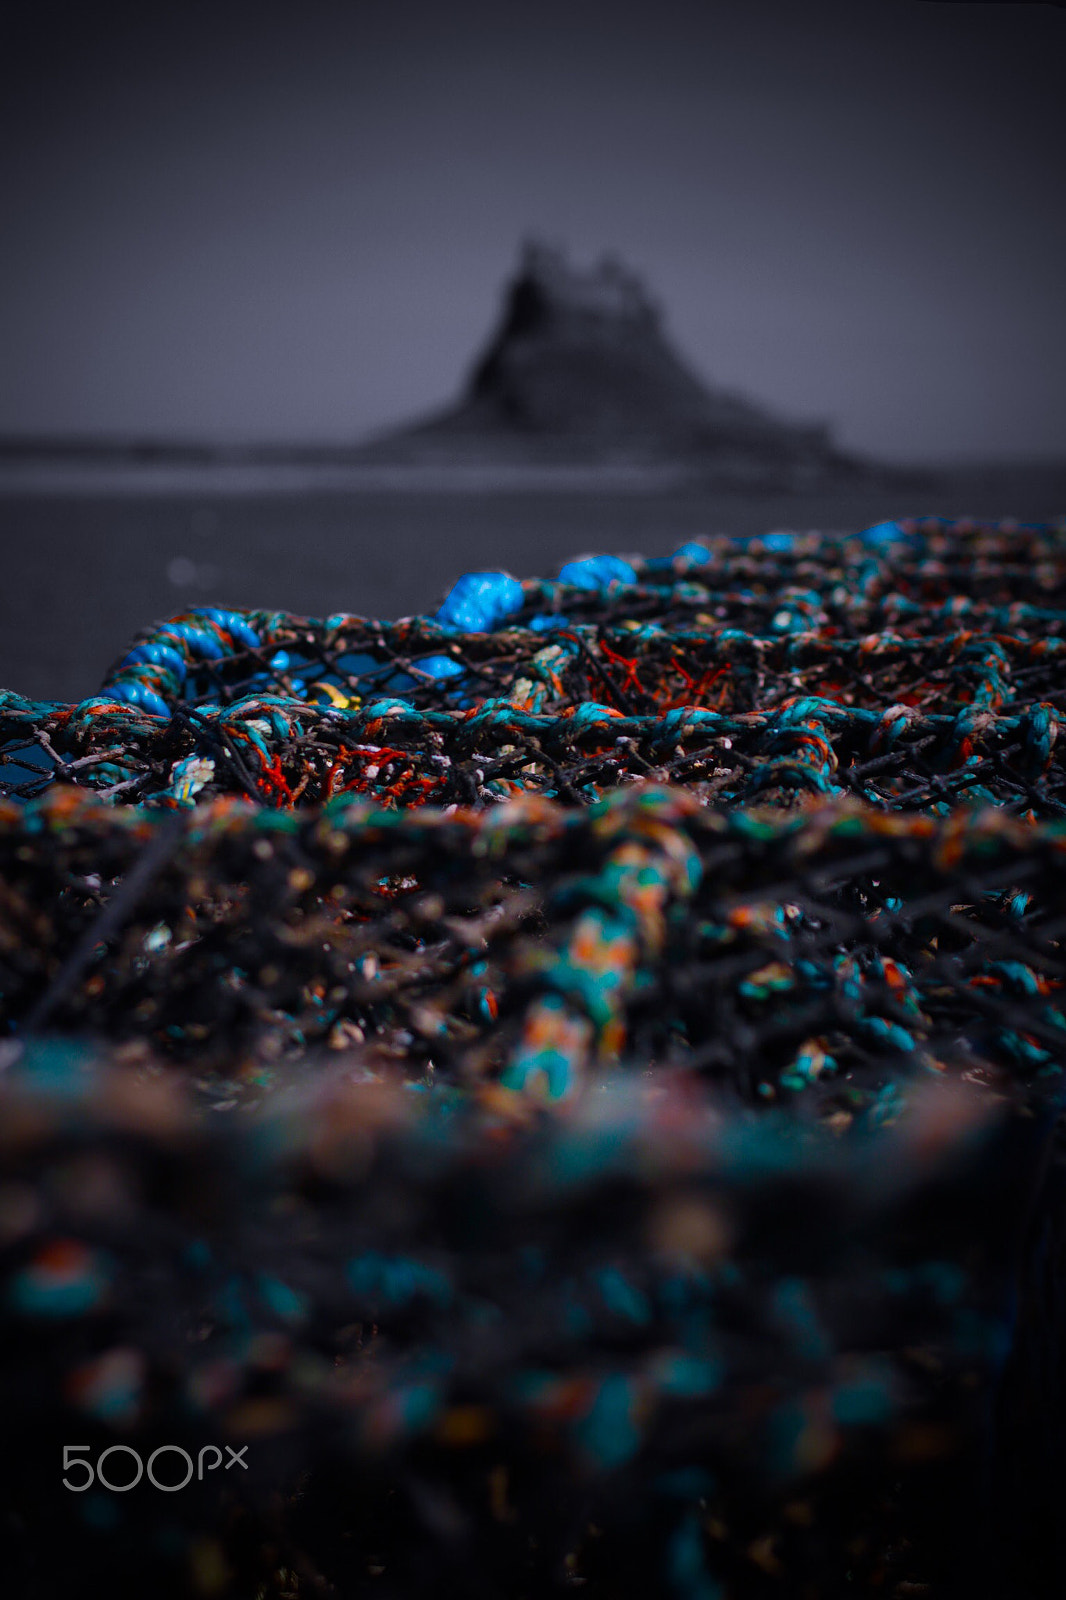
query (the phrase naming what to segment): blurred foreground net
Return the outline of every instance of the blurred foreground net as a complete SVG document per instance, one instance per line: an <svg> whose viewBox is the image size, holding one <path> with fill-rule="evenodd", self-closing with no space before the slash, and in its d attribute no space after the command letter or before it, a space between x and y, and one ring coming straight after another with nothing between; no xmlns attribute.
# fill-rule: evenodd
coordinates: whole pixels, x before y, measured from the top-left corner
<svg viewBox="0 0 1066 1600"><path fill-rule="evenodd" d="M599 557L569 564L555 584L468 575L433 617L388 623L199 610L139 639L94 698L69 707L0 698L0 924L3 1327L8 1539L19 1594L67 1593L88 1574L115 1593L539 1596L579 1588L591 1597L891 1594L1057 1594L1062 1583L1064 1239L1059 1123L1065 1055L1066 790L1059 742L1066 578L1062 529L923 522L882 525L852 538L713 539L658 562Z"/></svg>

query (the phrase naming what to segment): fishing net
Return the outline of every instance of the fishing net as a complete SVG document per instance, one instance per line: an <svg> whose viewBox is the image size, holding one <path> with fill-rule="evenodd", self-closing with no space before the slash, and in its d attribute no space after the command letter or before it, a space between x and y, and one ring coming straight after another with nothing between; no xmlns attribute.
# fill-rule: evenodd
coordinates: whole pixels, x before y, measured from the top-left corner
<svg viewBox="0 0 1066 1600"><path fill-rule="evenodd" d="M1061 1352L1066 1234L1059 1124L1066 1045L1061 944L1066 927L1066 784L1058 735L1066 619L1066 529L924 520L879 525L860 534L709 538L662 559L584 557L547 582L476 573L459 580L435 616L397 621L198 609L148 631L115 663L100 694L71 707L0 694L0 1121L8 1535L20 1593L66 1593L88 1573L117 1594L536 1596L582 1588L589 1597L889 1594L1058 1593L1066 1404Z"/></svg>

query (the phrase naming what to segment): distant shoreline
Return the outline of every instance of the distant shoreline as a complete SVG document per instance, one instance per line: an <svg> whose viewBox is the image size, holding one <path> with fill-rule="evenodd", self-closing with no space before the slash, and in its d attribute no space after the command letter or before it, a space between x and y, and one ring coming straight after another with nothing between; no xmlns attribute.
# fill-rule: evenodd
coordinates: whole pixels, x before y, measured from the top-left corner
<svg viewBox="0 0 1066 1600"><path fill-rule="evenodd" d="M15 456L0 449L0 494L141 494L150 496L189 493L232 495L329 492L474 493L501 491L588 493L607 492L658 493L682 490L701 481L690 469L673 465L634 464L558 465L491 463L377 463L326 454L260 453L213 455L178 451L150 456L126 453Z"/></svg>
<svg viewBox="0 0 1066 1600"><path fill-rule="evenodd" d="M482 459L383 461L351 447L219 447L203 444L160 442L127 443L0 439L0 496L220 496L331 494L616 494L644 496L706 494L743 498L771 494L802 501L810 494L833 492L832 484L782 481L684 461L608 459L595 462ZM957 488L965 496L976 486L1008 494L1015 481L1041 485L1055 504L1066 510L1066 457L1028 461L998 460L901 465L890 469L896 489L911 488L917 499L931 492L939 498ZM878 494L875 482L838 485L847 492Z"/></svg>

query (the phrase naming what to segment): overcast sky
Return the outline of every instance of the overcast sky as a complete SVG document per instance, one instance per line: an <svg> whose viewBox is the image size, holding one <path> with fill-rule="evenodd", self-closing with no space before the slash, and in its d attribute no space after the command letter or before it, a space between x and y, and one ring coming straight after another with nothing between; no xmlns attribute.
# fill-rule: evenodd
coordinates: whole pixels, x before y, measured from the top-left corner
<svg viewBox="0 0 1066 1600"><path fill-rule="evenodd" d="M1066 12L1049 5L940 3L917 0L379 0L59 5L31 0L1 27L0 431L146 434L227 439L348 439L431 409L452 397L490 331L522 237L534 234L566 246L581 264L610 249L646 276L675 344L697 370L802 419L830 421L843 444L901 458L1066 453L1066 136L1062 114Z"/></svg>

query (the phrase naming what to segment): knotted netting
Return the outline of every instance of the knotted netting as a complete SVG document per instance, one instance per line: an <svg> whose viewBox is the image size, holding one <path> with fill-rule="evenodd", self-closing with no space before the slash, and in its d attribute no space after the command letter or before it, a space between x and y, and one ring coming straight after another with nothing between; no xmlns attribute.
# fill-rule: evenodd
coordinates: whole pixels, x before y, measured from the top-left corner
<svg viewBox="0 0 1066 1600"><path fill-rule="evenodd" d="M0 918L5 1386L14 1560L30 1595L96 1570L114 1590L223 1594L679 1596L970 1593L994 1569L999 1593L1053 1593L1063 1430L1063 1215L1057 1138L1066 1046L1061 942L1066 926L1066 786L1058 735L1066 642L1066 529L926 521L883 524L854 536L713 537L659 560L597 556L568 564L553 583L471 573L432 616L397 621L198 609L146 632L80 705L0 699ZM130 1475L156 1451L248 1448L244 1465L210 1468L177 1491L61 1487L64 1444L115 1449Z"/></svg>

